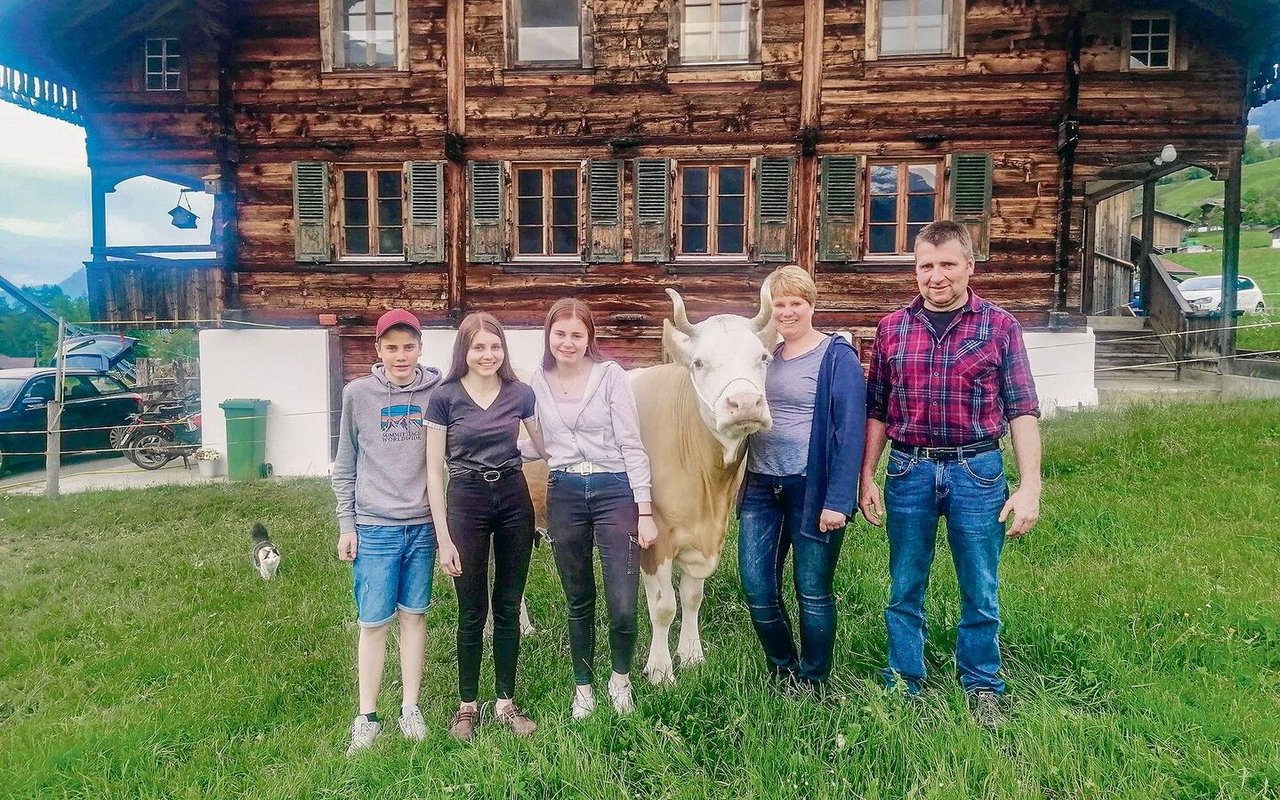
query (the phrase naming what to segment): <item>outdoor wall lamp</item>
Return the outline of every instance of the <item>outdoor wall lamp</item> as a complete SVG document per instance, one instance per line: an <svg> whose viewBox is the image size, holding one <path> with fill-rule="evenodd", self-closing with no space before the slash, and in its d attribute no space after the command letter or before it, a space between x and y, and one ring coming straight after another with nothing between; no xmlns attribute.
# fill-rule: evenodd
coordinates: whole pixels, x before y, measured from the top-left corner
<svg viewBox="0 0 1280 800"><path fill-rule="evenodd" d="M1178 154L1176 148L1170 144L1166 144L1161 150L1159 154L1153 161L1153 165L1158 166L1174 162L1177 158Z"/></svg>

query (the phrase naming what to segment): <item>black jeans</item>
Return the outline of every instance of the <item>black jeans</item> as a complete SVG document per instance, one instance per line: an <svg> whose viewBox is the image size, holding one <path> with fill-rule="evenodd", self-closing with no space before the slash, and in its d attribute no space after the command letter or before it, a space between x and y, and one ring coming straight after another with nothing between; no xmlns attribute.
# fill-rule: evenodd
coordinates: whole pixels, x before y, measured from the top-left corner
<svg viewBox="0 0 1280 800"><path fill-rule="evenodd" d="M493 633L492 638L496 697L506 700L514 696L520 639L519 608L527 579L535 533L533 508L524 474L517 471L490 483L473 472L451 477L448 485L447 514L449 533L459 552L462 574L454 580L458 603L457 647L459 671L459 691L461 702L474 702L477 698L483 646L483 631L490 608L489 561L491 539L494 558L494 578L492 588Z"/></svg>
<svg viewBox="0 0 1280 800"><path fill-rule="evenodd" d="M639 578L635 554L638 514L634 497L626 473L595 473L586 476L554 470L548 478L548 527L557 568L567 598L569 637L574 678L576 685L591 685L593 678L596 589L592 547L599 547L609 620L610 653L613 672L629 674L636 644L636 614Z"/></svg>

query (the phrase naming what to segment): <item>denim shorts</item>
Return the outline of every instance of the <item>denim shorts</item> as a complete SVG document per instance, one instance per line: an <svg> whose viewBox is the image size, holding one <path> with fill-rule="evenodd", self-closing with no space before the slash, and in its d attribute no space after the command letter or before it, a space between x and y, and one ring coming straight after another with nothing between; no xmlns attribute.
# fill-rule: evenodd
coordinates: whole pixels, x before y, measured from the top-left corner
<svg viewBox="0 0 1280 800"><path fill-rule="evenodd" d="M354 590L359 624L363 627L378 627L387 623L394 617L397 609L410 613L423 614L430 603L437 546L433 524L426 523L414 525L356 525L357 554L353 564Z"/></svg>

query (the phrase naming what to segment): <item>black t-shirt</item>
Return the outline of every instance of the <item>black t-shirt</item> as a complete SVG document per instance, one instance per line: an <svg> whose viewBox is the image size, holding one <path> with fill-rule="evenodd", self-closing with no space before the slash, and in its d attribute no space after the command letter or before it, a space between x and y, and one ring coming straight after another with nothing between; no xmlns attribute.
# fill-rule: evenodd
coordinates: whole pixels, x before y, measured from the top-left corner
<svg viewBox="0 0 1280 800"><path fill-rule="evenodd" d="M504 383L495 399L487 409L481 408L469 395L459 380L438 387L432 392L425 414L426 425L446 432L446 461L451 474L463 470L503 470L521 465L521 455L517 447L519 423L535 416L536 402L533 389L521 382Z"/></svg>
<svg viewBox="0 0 1280 800"><path fill-rule="evenodd" d="M946 311L933 311L925 307L921 309L926 320L932 329L936 338L941 338L953 320L966 307L962 306Z"/></svg>

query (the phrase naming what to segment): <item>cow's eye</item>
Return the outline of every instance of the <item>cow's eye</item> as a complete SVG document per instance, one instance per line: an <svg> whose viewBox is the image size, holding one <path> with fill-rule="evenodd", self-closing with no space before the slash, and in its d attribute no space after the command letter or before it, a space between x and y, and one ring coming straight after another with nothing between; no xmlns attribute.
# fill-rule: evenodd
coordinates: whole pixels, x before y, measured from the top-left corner
<svg viewBox="0 0 1280 800"><path fill-rule="evenodd" d="M700 358L696 358L692 360L692 365L694 369L701 369L704 367L704 363Z"/></svg>

